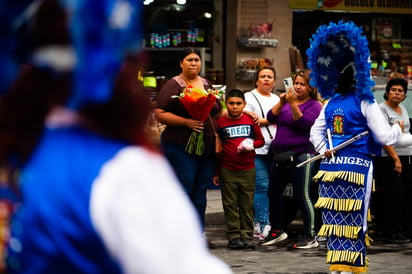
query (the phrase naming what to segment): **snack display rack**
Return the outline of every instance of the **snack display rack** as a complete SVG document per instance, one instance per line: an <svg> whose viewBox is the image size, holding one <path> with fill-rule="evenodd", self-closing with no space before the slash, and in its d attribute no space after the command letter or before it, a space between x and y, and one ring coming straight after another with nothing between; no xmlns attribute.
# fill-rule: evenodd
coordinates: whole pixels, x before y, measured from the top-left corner
<svg viewBox="0 0 412 274"><path fill-rule="evenodd" d="M244 47L260 48L267 47L277 47L278 43L278 40L276 39L263 38L243 37L238 37L238 45Z"/></svg>

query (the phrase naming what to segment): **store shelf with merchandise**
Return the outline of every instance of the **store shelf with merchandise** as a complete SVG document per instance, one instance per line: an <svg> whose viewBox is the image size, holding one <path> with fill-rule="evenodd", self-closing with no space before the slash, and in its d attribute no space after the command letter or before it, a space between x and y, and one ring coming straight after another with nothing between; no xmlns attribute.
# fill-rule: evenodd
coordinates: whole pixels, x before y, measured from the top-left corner
<svg viewBox="0 0 412 274"><path fill-rule="evenodd" d="M276 48L278 43L277 39L266 38L246 37L238 37L238 46L240 49L244 48L250 53L254 51L254 58L242 58L239 63L236 70L236 79L244 81L254 81L256 78L257 71L260 67L269 66L273 66L273 61L267 58L259 57L263 55L260 49L267 48Z"/></svg>
<svg viewBox="0 0 412 274"><path fill-rule="evenodd" d="M266 38L246 37L238 37L238 45L241 47L254 48L258 48L273 47L273 48L277 47L278 43L278 39Z"/></svg>
<svg viewBox="0 0 412 274"><path fill-rule="evenodd" d="M169 47L159 48L151 47L142 48L149 60L149 64L147 70L152 71L157 75L166 76L164 77L169 78L179 73L179 59L180 55L186 47ZM207 69L212 67L212 49L207 47L199 47L191 46L196 49L199 50L201 59L201 70L200 74L205 77Z"/></svg>

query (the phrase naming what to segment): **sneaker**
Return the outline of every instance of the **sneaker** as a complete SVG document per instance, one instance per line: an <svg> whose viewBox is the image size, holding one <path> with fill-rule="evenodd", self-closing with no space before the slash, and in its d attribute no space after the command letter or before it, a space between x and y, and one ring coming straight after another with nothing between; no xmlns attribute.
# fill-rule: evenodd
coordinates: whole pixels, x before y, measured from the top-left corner
<svg viewBox="0 0 412 274"><path fill-rule="evenodd" d="M255 247L253 243L253 240L248 238L242 238L241 241L243 244L243 248L249 249L253 249Z"/></svg>
<svg viewBox="0 0 412 274"><path fill-rule="evenodd" d="M244 248L244 245L239 237L238 237L236 238L235 238L229 241L228 246L229 249L240 249Z"/></svg>
<svg viewBox="0 0 412 274"><path fill-rule="evenodd" d="M303 238L294 245L293 244L293 248L303 249L307 249L314 248L318 247L319 245L318 241L314 237L306 235Z"/></svg>
<svg viewBox="0 0 412 274"><path fill-rule="evenodd" d="M318 242L319 246L323 246L326 247L326 244L327 238L323 236L315 236L316 241Z"/></svg>
<svg viewBox="0 0 412 274"><path fill-rule="evenodd" d="M287 239L288 237L288 235L282 230L274 230L276 231L271 231L267 237L265 238L261 244L262 246L266 246L274 244L278 242L280 242Z"/></svg>
<svg viewBox="0 0 412 274"><path fill-rule="evenodd" d="M263 228L263 229L259 236L259 240L263 241L269 234L271 230L271 226L269 225L265 225Z"/></svg>
<svg viewBox="0 0 412 274"><path fill-rule="evenodd" d="M253 237L255 238L259 238L261 233L260 224L258 223L254 223L254 228Z"/></svg>

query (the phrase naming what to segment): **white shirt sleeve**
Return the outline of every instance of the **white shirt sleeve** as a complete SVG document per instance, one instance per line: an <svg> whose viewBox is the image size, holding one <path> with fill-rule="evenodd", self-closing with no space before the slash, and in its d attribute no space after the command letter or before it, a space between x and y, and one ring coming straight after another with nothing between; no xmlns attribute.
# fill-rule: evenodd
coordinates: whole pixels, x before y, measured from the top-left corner
<svg viewBox="0 0 412 274"><path fill-rule="evenodd" d="M326 150L326 139L325 135L326 129L326 123L325 114L324 110L326 105L324 105L318 117L311 128L310 135L310 140L314 147L315 151L316 151L321 154L323 154Z"/></svg>
<svg viewBox="0 0 412 274"><path fill-rule="evenodd" d="M400 139L402 132L400 126L396 123L391 127L380 110L379 106L376 102L370 103L366 101L361 101L361 110L367 121L368 126L370 129L376 142L382 145L392 145L396 143Z"/></svg>
<svg viewBox="0 0 412 274"><path fill-rule="evenodd" d="M113 256L119 263L125 273L228 273L232 273L230 269L223 261L212 255L209 251L194 209L167 162L162 156L138 147L129 147L122 150L111 160L103 166L101 172L93 184L90 205L90 212L92 221L108 249Z"/></svg>

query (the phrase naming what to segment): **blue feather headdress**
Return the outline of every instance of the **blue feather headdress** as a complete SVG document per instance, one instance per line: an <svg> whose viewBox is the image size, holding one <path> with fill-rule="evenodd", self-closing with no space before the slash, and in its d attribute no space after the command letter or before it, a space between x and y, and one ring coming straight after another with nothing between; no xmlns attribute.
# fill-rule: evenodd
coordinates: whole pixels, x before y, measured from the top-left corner
<svg viewBox="0 0 412 274"><path fill-rule="evenodd" d="M72 16L69 22L69 26L74 48L76 52L77 60L77 64L74 74L74 93L70 104L75 107L84 102L103 102L110 99L113 83L119 68L127 53L135 53L141 44L140 21L140 9L142 5L142 1L136 0L62 0L62 3Z"/></svg>
<svg viewBox="0 0 412 274"><path fill-rule="evenodd" d="M49 0L13 0L0 3L0 22L4 28L0 32L0 37L5 49L0 52L1 69L0 92L7 90L10 84L14 79L21 64L29 61L40 67L59 72L73 71L73 87L72 96L69 103L70 107L77 108L87 102L104 102L110 99L114 80L125 56L129 53L136 53L141 43L141 27L140 16L142 1L138 0L55 0L68 14L67 29L70 35L71 44L62 51L60 45L46 45L42 48L34 48L32 44L28 43L29 39L31 26L35 23L33 19L39 8ZM51 18L49 25L54 23ZM62 65L62 60L68 61ZM20 52L15 52L17 47ZM48 49L53 48L53 52Z"/></svg>
<svg viewBox="0 0 412 274"><path fill-rule="evenodd" d="M362 33L362 29L350 21L346 22L340 21L337 24L332 22L328 25L321 25L317 30L310 40L310 47L307 51L308 61L308 67L311 71L311 85L318 88L319 93L326 99L334 96L338 81L339 75L349 67L352 67L356 84L355 93L360 99L374 102L374 96L371 89L374 85L374 81L370 77L370 56L367 39Z"/></svg>

